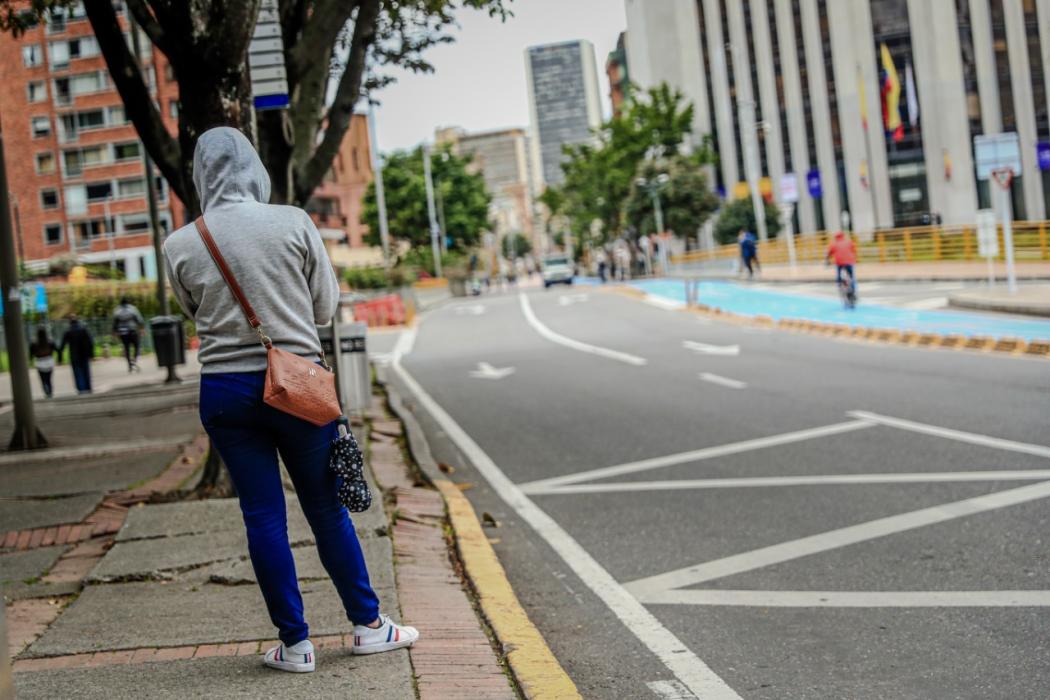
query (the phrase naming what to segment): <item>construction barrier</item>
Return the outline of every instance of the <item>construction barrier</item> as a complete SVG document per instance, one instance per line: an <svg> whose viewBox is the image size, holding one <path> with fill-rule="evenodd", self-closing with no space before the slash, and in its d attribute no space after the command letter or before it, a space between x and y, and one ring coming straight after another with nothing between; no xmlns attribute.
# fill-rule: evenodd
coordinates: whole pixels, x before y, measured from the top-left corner
<svg viewBox="0 0 1050 700"><path fill-rule="evenodd" d="M354 304L353 309L355 321L365 322L369 327L395 326L404 324L407 320L405 307L400 295L388 295Z"/></svg>

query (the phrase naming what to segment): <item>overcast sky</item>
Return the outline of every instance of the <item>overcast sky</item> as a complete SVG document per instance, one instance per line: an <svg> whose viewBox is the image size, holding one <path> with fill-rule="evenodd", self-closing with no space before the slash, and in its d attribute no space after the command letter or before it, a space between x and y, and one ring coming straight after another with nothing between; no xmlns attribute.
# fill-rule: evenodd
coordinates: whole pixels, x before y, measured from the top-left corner
<svg viewBox="0 0 1050 700"><path fill-rule="evenodd" d="M515 0L508 4L515 16L502 23L482 12L461 10L458 17L461 28L454 31L456 43L431 49L426 56L436 70L433 74L419 75L403 72L394 72L399 81L378 93L377 128L380 151L411 147L425 140L432 140L435 127L458 126L475 131L528 125L529 117L524 58L526 46L579 39L588 40L594 44L603 111L607 117L611 113L604 65L608 53L614 49L618 34L626 28L623 0Z"/></svg>

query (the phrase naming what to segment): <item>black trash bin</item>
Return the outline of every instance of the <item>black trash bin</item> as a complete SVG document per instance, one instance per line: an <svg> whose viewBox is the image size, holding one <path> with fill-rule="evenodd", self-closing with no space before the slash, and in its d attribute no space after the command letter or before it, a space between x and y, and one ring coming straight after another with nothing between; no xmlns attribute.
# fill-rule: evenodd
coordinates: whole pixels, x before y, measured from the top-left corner
<svg viewBox="0 0 1050 700"><path fill-rule="evenodd" d="M159 367L169 367L185 364L185 344L182 318L178 316L157 316L150 319L150 326L154 349Z"/></svg>

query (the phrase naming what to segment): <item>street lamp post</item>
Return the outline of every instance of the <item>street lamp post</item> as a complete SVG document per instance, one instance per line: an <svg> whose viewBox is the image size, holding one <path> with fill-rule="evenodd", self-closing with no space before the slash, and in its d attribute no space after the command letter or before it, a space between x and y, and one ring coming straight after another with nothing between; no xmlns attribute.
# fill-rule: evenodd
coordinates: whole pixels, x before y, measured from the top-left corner
<svg viewBox="0 0 1050 700"><path fill-rule="evenodd" d="M439 278L443 276L441 264L441 249L439 240L440 232L436 216L433 181L432 177L430 151L429 146L423 145L423 152L424 172L432 251L434 262L435 276Z"/></svg>
<svg viewBox="0 0 1050 700"><path fill-rule="evenodd" d="M368 97L368 113L367 113L373 174L374 174L375 192L378 215L381 242L385 267L389 270L391 263L389 234L383 175L383 160L378 148L374 104Z"/></svg>
<svg viewBox="0 0 1050 700"><path fill-rule="evenodd" d="M649 192L654 208L654 216L657 235L661 236L664 232L664 223L660 191L670 180L670 176L666 173L662 173L651 179L640 177L636 179L635 184L640 188ZM659 244L660 260L665 275L668 271L668 265L666 251L667 247L662 238Z"/></svg>

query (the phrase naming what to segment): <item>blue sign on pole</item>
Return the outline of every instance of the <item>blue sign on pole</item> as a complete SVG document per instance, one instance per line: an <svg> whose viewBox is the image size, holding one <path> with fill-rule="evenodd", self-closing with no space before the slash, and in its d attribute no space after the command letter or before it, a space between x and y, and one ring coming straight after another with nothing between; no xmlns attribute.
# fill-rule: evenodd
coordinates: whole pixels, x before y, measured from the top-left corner
<svg viewBox="0 0 1050 700"><path fill-rule="evenodd" d="M41 283L37 283L35 287L35 295L33 308L35 312L45 314L48 312L48 308L47 291L45 285Z"/></svg>
<svg viewBox="0 0 1050 700"><path fill-rule="evenodd" d="M1040 171L1050 170L1050 142L1039 142L1037 145L1037 160Z"/></svg>
<svg viewBox="0 0 1050 700"><path fill-rule="evenodd" d="M821 177L819 169L813 169L808 172L806 177L808 190L812 198L822 198L822 188Z"/></svg>

